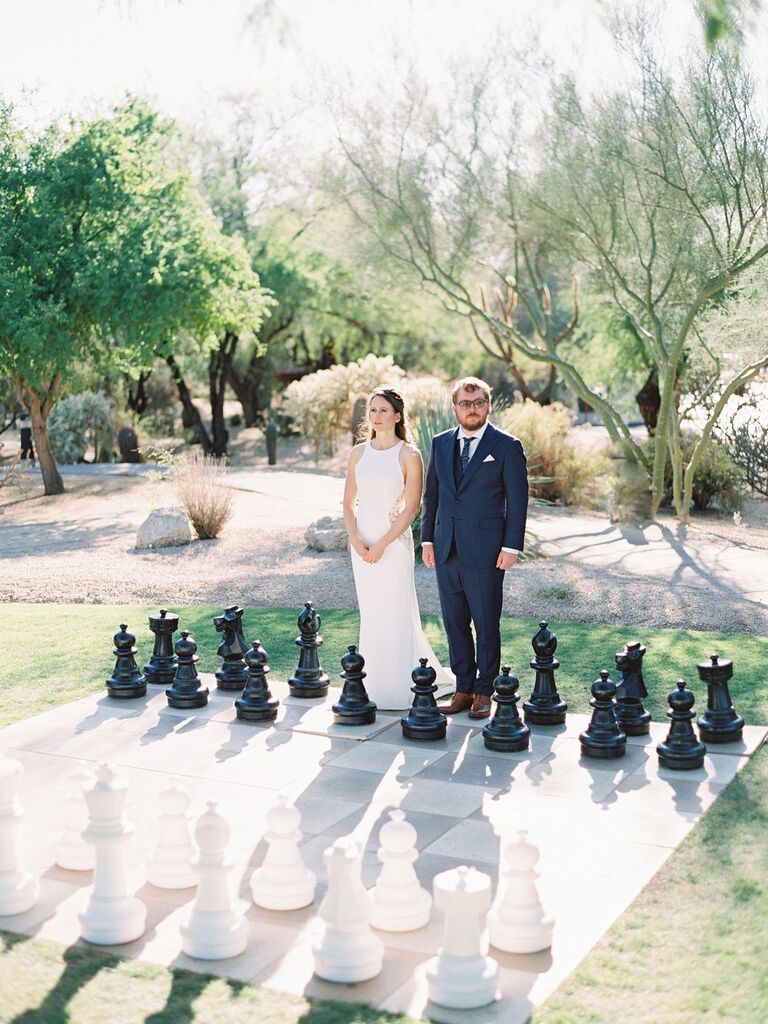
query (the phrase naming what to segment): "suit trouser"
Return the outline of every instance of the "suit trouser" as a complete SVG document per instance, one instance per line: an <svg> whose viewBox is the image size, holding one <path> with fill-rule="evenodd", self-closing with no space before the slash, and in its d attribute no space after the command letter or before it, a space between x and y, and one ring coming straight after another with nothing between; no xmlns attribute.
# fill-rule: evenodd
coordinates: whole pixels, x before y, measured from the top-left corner
<svg viewBox="0 0 768 1024"><path fill-rule="evenodd" d="M456 678L458 692L492 695L493 682L500 669L500 620L502 611L504 571L495 567L479 568L464 566L459 559L454 545L446 562L435 564L443 619L449 642L450 666ZM476 651L470 623L474 624L477 643Z"/></svg>

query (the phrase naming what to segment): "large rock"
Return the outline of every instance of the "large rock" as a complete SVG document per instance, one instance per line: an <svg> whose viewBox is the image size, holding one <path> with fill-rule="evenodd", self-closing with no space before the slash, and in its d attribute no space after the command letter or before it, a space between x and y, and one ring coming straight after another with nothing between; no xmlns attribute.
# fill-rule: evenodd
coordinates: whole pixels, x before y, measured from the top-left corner
<svg viewBox="0 0 768 1024"><path fill-rule="evenodd" d="M309 548L320 551L342 551L348 548L348 539L343 519L327 516L321 518L309 525L305 533L305 539Z"/></svg>
<svg viewBox="0 0 768 1024"><path fill-rule="evenodd" d="M184 545L192 540L192 529L186 514L180 507L154 509L137 530L136 548L149 548Z"/></svg>

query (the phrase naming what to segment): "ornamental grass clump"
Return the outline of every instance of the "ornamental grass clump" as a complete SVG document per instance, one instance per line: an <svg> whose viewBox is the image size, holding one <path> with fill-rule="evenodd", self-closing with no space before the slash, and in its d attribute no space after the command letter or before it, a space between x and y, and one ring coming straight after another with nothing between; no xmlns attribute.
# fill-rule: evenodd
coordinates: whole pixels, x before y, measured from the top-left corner
<svg viewBox="0 0 768 1024"><path fill-rule="evenodd" d="M225 484L226 466L223 460L195 451L174 461L170 474L170 478L180 504L186 513L199 539L216 539L233 514L233 492Z"/></svg>

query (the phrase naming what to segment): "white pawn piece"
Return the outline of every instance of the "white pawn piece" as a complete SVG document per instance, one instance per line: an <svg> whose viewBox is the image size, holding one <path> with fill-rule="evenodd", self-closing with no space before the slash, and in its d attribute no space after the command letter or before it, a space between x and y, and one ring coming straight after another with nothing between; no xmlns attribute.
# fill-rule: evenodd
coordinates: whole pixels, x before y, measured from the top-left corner
<svg viewBox="0 0 768 1024"><path fill-rule="evenodd" d="M298 844L302 836L299 827L301 822L300 811L281 793L276 804L266 813L267 830L264 837L269 846L262 865L254 871L251 880L251 889L254 902L261 907L274 910L290 910L302 908L313 902L316 884L315 874L305 866Z"/></svg>
<svg viewBox="0 0 768 1024"><path fill-rule="evenodd" d="M103 945L121 944L135 940L144 933L146 922L146 907L139 898L128 894L125 852L132 829L123 815L127 793L127 782L118 776L110 764L100 764L93 779L85 785L84 790L89 816L83 838L95 846L95 862L93 882L86 904L79 914L82 936L86 941Z"/></svg>
<svg viewBox="0 0 768 1024"><path fill-rule="evenodd" d="M199 851L195 866L199 879L197 895L189 917L181 927L183 953L198 959L215 960L237 956L244 951L248 943L249 929L247 919L235 912L227 878L233 862L225 855L230 833L229 827L217 811L215 801L209 801L205 812L198 821L195 831L195 838Z"/></svg>
<svg viewBox="0 0 768 1024"><path fill-rule="evenodd" d="M19 865L16 837L17 830L23 815L17 796L18 782L23 769L20 763L0 755L0 916L19 914L29 910L36 902L39 892L39 885L36 879Z"/></svg>
<svg viewBox="0 0 768 1024"><path fill-rule="evenodd" d="M55 862L58 866L70 870L81 871L92 870L95 864L95 855L94 846L83 839L83 832L87 824L87 807L84 795L84 787L94 780L93 770L87 761L81 761L77 770L70 775L68 780L69 790L66 800L66 818L64 827L56 847Z"/></svg>
<svg viewBox="0 0 768 1024"><path fill-rule="evenodd" d="M506 952L519 953L531 953L549 948L552 943L553 919L545 914L539 896L536 884L537 873L535 866L539 859L539 852L536 846L527 841L527 831L519 830L516 840L506 844L502 858L504 865L501 869L497 897L488 916L490 941L493 946Z"/></svg>
<svg viewBox="0 0 768 1024"><path fill-rule="evenodd" d="M160 811L155 823L158 842L147 864L147 879L152 885L167 889L181 889L195 886L198 882L198 876L192 865L196 852L191 836L189 807L191 800L190 794L182 787L178 778L170 778L167 788L160 792L158 799Z"/></svg>
<svg viewBox="0 0 768 1024"><path fill-rule="evenodd" d="M418 856L416 848L417 833L414 827L406 821L404 812L398 808L389 812L390 820L380 830L380 846L377 856L384 866L376 883L369 893L371 901L370 923L375 928L387 931L401 932L414 930L425 926L429 920L432 901L430 894L420 885L413 865Z"/></svg>
<svg viewBox="0 0 768 1024"><path fill-rule="evenodd" d="M484 920L490 904L491 879L486 874L464 865L437 875L434 879L434 892L435 906L445 914L443 940L437 956L428 961L426 968L429 998L433 1003L447 1008L466 1009L484 1006L495 1000L499 964L494 959L486 955L488 943Z"/></svg>
<svg viewBox="0 0 768 1024"><path fill-rule="evenodd" d="M369 902L360 878L360 847L347 836L337 840L323 853L328 875L328 890L318 912L323 924L323 930L313 945L316 975L325 980L341 983L354 983L370 980L382 971L384 947L382 942L372 931L369 924Z"/></svg>

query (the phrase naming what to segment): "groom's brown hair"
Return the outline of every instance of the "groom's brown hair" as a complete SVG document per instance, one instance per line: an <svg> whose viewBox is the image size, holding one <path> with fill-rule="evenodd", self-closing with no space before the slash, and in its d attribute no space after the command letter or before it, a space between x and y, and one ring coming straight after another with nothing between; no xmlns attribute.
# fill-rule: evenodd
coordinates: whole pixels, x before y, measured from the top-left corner
<svg viewBox="0 0 768 1024"><path fill-rule="evenodd" d="M490 402L491 400L492 389L486 382L474 376L468 376L457 381L454 385L451 394L452 403L455 404L459 391L463 388L470 392L481 390L485 398Z"/></svg>

